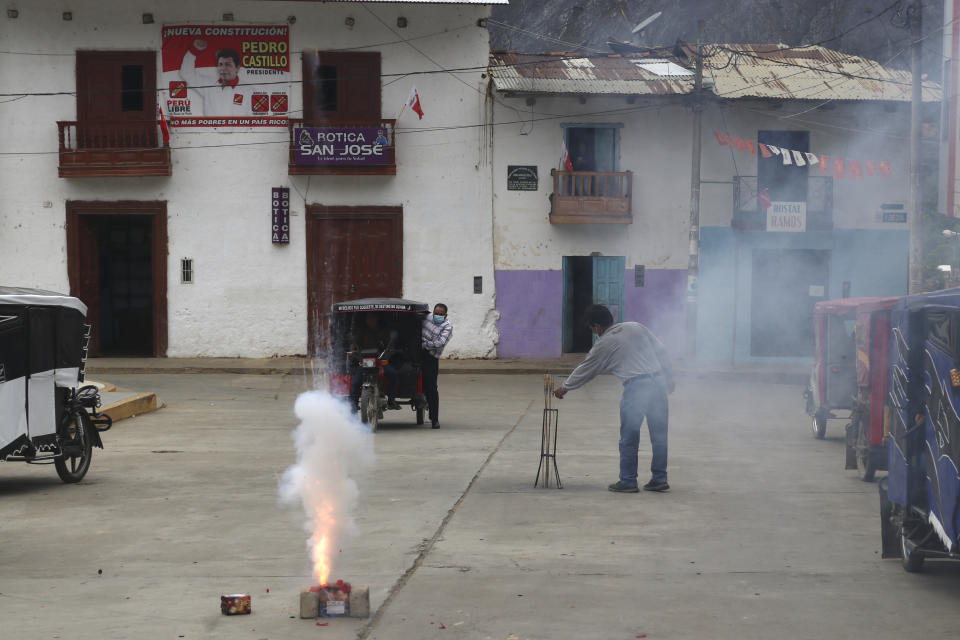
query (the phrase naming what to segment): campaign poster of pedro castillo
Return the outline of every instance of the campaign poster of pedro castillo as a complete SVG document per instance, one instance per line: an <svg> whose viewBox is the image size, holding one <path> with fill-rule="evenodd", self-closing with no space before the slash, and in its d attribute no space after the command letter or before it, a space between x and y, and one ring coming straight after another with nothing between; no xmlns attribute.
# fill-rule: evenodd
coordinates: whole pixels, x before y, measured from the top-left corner
<svg viewBox="0 0 960 640"><path fill-rule="evenodd" d="M288 25L167 25L162 28L162 73L160 89L161 107L171 127L200 127L287 126L290 89L290 42Z"/></svg>

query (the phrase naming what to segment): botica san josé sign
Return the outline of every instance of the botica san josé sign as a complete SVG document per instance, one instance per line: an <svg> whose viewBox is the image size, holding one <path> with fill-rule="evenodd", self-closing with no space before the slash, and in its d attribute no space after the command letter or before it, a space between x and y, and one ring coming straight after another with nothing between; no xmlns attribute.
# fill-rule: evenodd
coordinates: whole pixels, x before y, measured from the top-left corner
<svg viewBox="0 0 960 640"><path fill-rule="evenodd" d="M386 128L294 127L295 149L295 165L366 165L389 164L387 150L390 144L389 139L390 132Z"/></svg>

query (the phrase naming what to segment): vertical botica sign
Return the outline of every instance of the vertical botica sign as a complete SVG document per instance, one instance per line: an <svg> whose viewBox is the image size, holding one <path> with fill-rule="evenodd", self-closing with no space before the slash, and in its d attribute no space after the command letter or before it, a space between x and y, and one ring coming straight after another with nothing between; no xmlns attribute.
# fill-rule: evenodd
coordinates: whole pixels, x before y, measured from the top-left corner
<svg viewBox="0 0 960 640"><path fill-rule="evenodd" d="M271 195L272 221L271 231L273 244L289 244L290 223L289 218L289 188L283 187L273 187Z"/></svg>
<svg viewBox="0 0 960 640"><path fill-rule="evenodd" d="M162 74L160 87L161 104L170 126L177 127L286 127L289 108L290 70L289 25L169 25L162 28Z"/></svg>

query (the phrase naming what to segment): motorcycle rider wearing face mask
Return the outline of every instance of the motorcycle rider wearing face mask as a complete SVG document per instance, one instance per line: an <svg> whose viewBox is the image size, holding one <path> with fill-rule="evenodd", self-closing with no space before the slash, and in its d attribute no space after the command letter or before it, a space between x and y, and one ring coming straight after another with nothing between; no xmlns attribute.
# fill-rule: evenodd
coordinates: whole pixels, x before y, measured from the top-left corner
<svg viewBox="0 0 960 640"><path fill-rule="evenodd" d="M437 303L434 308L433 313L427 315L423 322L422 328L423 360L421 369L422 373L423 390L427 400L430 421L433 429L439 428L438 410L439 406L439 400L437 384L439 359L452 334L452 326L447 317L448 311L447 304Z"/></svg>

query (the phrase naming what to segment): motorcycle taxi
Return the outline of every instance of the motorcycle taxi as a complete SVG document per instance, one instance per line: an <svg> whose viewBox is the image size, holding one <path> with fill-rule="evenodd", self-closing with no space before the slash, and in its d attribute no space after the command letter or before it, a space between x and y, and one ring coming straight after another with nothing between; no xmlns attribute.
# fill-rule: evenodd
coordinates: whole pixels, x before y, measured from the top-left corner
<svg viewBox="0 0 960 640"><path fill-rule="evenodd" d="M892 309L899 298L891 297L878 299L860 304L856 310L857 318L855 328L857 393L855 407L846 429L846 469L857 470L861 479L866 482L872 481L877 471L887 469L886 449L883 441L889 429L890 413L887 397L890 389L889 381L890 343L891 330L890 319Z"/></svg>
<svg viewBox="0 0 960 640"><path fill-rule="evenodd" d="M876 301L878 298L847 298L817 302L814 306L815 357L810 379L804 393L807 414L812 418L812 430L815 438L821 439L825 437L828 419L851 418L856 406L857 389L856 356L854 333L858 307L863 304ZM846 411L847 415L836 415L838 411Z"/></svg>
<svg viewBox="0 0 960 640"><path fill-rule="evenodd" d="M417 425L422 425L427 404L423 390L421 369L422 347L422 323L429 309L426 303L396 298L371 298L333 303L331 317L330 394L343 396L359 414L359 419L375 432L389 409L387 393L391 384L396 383L395 398L398 409L408 405L415 414ZM364 345L358 343L364 332L378 331L382 337L374 347L369 341ZM359 377L359 394L355 385Z"/></svg>
<svg viewBox="0 0 960 640"><path fill-rule="evenodd" d="M62 294L35 289L0 287L0 461L20 461L33 464L53 464L62 482L78 483L89 471L93 446L103 448L100 432L108 430L112 424L109 416L99 414L100 398L96 386L82 386L91 327L85 321L87 308L79 299Z"/></svg>
<svg viewBox="0 0 960 640"><path fill-rule="evenodd" d="M960 416L960 289L951 289L900 298L891 312L892 335L889 400L891 417L890 433L886 438L888 475L879 484L881 511L882 557L900 557L904 569L910 572L920 571L926 558L960 559Z"/></svg>

